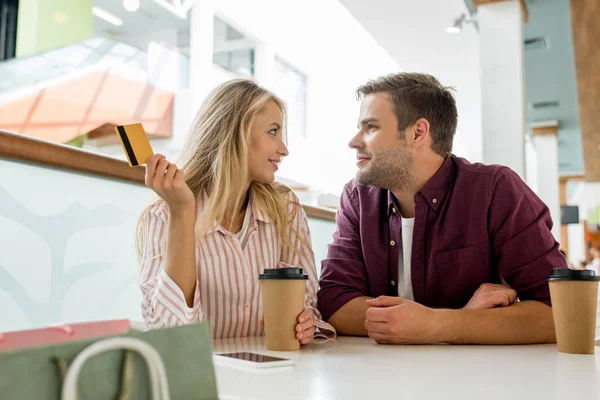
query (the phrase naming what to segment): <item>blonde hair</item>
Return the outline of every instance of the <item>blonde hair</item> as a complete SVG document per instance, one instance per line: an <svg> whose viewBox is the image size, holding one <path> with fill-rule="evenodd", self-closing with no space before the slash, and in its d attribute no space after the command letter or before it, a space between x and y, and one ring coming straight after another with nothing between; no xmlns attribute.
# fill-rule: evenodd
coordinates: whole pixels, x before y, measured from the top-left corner
<svg viewBox="0 0 600 400"><path fill-rule="evenodd" d="M196 225L196 237L201 240L213 226L216 221L220 223L225 219L228 210L236 210L245 199L244 187L247 183L251 128L256 116L269 101L275 102L282 114L283 126L285 128L286 112L285 103L269 91L246 79L235 79L224 83L215 88L204 101L192 124L185 144L179 158L178 167L184 171L185 181L199 202L204 193L209 196ZM255 206L275 224L284 246L298 252L293 246L288 228L293 229L290 222L295 218L299 204L290 202L285 197L291 190L283 185L275 183L264 183L253 181L250 186ZM162 202L162 198L157 197L143 211L137 225L137 235L136 246L141 256L143 242L143 218L150 208Z"/></svg>

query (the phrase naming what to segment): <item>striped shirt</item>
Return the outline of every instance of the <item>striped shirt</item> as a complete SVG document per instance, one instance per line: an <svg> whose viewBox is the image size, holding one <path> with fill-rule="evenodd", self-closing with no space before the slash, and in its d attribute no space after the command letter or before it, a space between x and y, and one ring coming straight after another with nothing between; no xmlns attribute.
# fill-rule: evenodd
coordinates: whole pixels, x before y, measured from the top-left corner
<svg viewBox="0 0 600 400"><path fill-rule="evenodd" d="M315 325L319 328L314 337L335 338L335 328L321 320L320 314L316 308L318 281L306 215L297 198L291 190L287 197L297 209L296 215L291 224L294 229L287 228L292 242L301 254L284 247L275 225L256 207L251 190L244 223L239 234L231 233L218 224L208 231L207 235L196 243L196 263L197 279L192 308L187 305L183 292L164 270L166 259L169 216L169 207L162 201L147 210L142 219L143 241L139 284L143 293L142 314L148 328L168 327L208 320L215 339L222 338L264 335L264 328L259 325L262 313L261 289L258 278L265 268L302 267L308 278L305 299L305 308L313 310L316 318ZM205 195L199 202L199 216L207 199Z"/></svg>

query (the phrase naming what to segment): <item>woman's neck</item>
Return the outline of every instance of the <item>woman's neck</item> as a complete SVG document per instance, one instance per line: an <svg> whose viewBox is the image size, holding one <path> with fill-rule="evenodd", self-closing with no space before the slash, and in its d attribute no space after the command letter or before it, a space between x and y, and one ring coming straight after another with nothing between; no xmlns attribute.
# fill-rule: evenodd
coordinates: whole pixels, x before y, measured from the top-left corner
<svg viewBox="0 0 600 400"><path fill-rule="evenodd" d="M238 204L230 204L226 211L224 219L221 223L223 227L231 232L236 233L242 228L243 222L245 214L249 201L250 194L249 190L246 190L245 195L240 196L241 200Z"/></svg>

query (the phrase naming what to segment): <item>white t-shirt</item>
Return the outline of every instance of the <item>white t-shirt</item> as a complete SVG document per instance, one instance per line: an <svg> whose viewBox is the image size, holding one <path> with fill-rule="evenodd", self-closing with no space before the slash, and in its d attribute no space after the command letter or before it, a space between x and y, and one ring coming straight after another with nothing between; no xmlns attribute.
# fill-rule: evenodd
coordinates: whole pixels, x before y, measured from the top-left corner
<svg viewBox="0 0 600 400"><path fill-rule="evenodd" d="M401 232L402 238L402 247L400 253L398 271L398 295L409 300L414 300L413 290L411 276L411 260L412 252L413 234L415 218L402 218L402 228Z"/></svg>

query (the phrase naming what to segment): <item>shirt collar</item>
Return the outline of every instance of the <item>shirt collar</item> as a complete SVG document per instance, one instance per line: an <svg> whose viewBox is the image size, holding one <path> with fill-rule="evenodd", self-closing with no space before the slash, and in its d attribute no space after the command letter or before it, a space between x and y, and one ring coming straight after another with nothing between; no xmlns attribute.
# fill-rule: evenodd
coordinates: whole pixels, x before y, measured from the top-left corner
<svg viewBox="0 0 600 400"><path fill-rule="evenodd" d="M258 205L256 199L256 194L254 190L253 190L251 185L250 191L250 195L248 207L252 207L253 217L254 215L254 220L263 222L268 223L272 223L271 219L267 216L260 210L259 211Z"/></svg>
<svg viewBox="0 0 600 400"><path fill-rule="evenodd" d="M448 191L455 179L456 173L456 166L454 160L454 155L445 157L443 164L426 184L415 196L423 197L431 208L437 211L440 206L442 205ZM394 196L392 192L388 190L388 216L394 213L394 210L398 211Z"/></svg>
<svg viewBox="0 0 600 400"><path fill-rule="evenodd" d="M250 225L248 228L249 232L253 230L257 227L257 220L266 223L272 223L271 219L264 214L258 207L257 203L255 199L255 192L251 186L249 201L247 207L252 210L252 219L249 221ZM207 204L209 199L208 195L205 191L199 200L198 211L198 219L199 221L203 209ZM212 227L208 230L206 234L207 236L213 233L218 231L225 234L229 232L215 221Z"/></svg>

